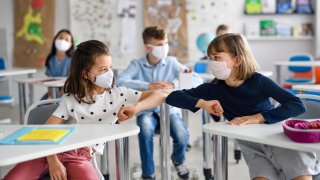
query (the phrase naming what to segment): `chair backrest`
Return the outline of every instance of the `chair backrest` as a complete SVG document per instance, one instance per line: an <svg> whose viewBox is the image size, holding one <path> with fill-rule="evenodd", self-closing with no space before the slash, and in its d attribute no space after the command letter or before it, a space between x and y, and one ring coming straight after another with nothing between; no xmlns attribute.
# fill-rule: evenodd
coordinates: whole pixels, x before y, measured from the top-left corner
<svg viewBox="0 0 320 180"><path fill-rule="evenodd" d="M196 62L194 66L194 72L199 73L206 73L207 69L207 61L202 61L204 62Z"/></svg>
<svg viewBox="0 0 320 180"><path fill-rule="evenodd" d="M44 124L52 114L57 108L58 107L61 100L62 99L46 99L48 100L43 100L35 103L30 106L27 111L24 117L24 124Z"/></svg>
<svg viewBox="0 0 320 180"><path fill-rule="evenodd" d="M0 70L2 70L6 69L6 64L4 58L0 57Z"/></svg>
<svg viewBox="0 0 320 180"><path fill-rule="evenodd" d="M295 55L290 57L289 61L313 61L313 59L311 55L306 54L303 54L299 55ZM312 71L312 67L300 67L294 66L290 66L288 67L289 71L297 73L304 73Z"/></svg>
<svg viewBox="0 0 320 180"><path fill-rule="evenodd" d="M298 116L295 118L308 119L316 119L320 118L320 97L319 95L309 94L296 94L297 97L301 98L305 105L306 105L307 109L307 111L305 113Z"/></svg>

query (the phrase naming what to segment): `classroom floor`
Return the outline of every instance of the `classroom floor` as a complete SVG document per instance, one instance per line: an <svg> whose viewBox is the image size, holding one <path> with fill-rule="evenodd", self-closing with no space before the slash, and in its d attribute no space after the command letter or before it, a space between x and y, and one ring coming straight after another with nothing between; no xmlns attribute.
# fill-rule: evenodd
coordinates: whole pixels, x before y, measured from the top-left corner
<svg viewBox="0 0 320 180"><path fill-rule="evenodd" d="M203 172L202 142L198 140L202 137L201 124L201 112L194 113L189 112L189 116L190 138L191 149L186 155L186 165L189 169L191 173L191 179L197 179L201 180L204 179ZM229 180L245 180L249 179L248 169L243 158L240 161L238 165L232 156L234 155L233 150L234 144L232 140L229 140L229 150L228 163L229 167L228 172ZM129 151L130 159L130 164L132 179L140 179L141 171L140 166L140 162L138 140L138 136L134 136L130 138L130 147ZM14 123L18 123L19 115L18 107L17 105L13 107L0 106L0 119L10 118ZM159 135L156 135L154 139L154 144L155 150L154 155L154 159L156 166L156 175L157 179L161 178L159 166ZM110 141L109 146L109 163L111 164L110 169L110 179L115 179L115 170L114 143ZM178 179L175 171L172 165L172 180ZM3 168L1 174L3 175L7 172L10 167L6 168ZM135 123L134 119L127 122L128 123Z"/></svg>

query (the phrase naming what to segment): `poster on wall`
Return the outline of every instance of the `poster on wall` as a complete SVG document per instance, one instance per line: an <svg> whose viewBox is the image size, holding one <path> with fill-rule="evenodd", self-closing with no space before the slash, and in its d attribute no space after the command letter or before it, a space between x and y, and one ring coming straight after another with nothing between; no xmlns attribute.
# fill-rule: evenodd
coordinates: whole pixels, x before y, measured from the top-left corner
<svg viewBox="0 0 320 180"><path fill-rule="evenodd" d="M54 35L55 0L46 1L42 0L15 0L14 3L14 61L13 65L16 67L44 68L45 59L51 48L52 42Z"/></svg>
<svg viewBox="0 0 320 180"><path fill-rule="evenodd" d="M70 7L72 7L70 10L70 18L71 30L75 38L77 44L81 42L93 39L101 41L105 43L110 47L110 36L112 36L112 25L115 14L114 9L115 5L112 0L90 1L92 0L70 0Z"/></svg>
<svg viewBox="0 0 320 180"><path fill-rule="evenodd" d="M145 27L152 26L159 26L166 29L168 35L168 39L170 48L169 55L175 56L182 62L188 62L188 35L187 31L186 8L186 0L145 0L144 3L144 17Z"/></svg>

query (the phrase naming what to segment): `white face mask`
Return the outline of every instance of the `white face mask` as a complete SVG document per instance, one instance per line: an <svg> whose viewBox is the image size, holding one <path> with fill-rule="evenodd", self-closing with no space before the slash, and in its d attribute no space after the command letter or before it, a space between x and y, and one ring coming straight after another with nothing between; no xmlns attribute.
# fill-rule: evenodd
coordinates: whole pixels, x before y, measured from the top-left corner
<svg viewBox="0 0 320 180"><path fill-rule="evenodd" d="M100 87L107 88L111 88L113 80L113 71L111 70L108 71L102 74L96 76L94 81L92 82L95 84Z"/></svg>
<svg viewBox="0 0 320 180"><path fill-rule="evenodd" d="M167 44L160 46L148 45L151 46L153 48L152 51L152 55L158 59L161 59L167 57L169 50L169 45Z"/></svg>
<svg viewBox="0 0 320 180"><path fill-rule="evenodd" d="M56 39L55 42L55 47L59 50L64 52L68 50L71 46L71 43L67 42L66 40L60 39Z"/></svg>
<svg viewBox="0 0 320 180"><path fill-rule="evenodd" d="M229 77L231 73L231 69L227 67L226 61L209 61L208 64L209 71L211 71L211 73L212 73L214 77L220 80L225 80Z"/></svg>

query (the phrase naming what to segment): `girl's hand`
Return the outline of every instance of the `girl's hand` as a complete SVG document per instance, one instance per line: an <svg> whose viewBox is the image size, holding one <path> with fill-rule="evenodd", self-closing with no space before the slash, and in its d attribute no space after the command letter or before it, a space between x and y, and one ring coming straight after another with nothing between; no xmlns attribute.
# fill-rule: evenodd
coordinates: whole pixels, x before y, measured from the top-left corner
<svg viewBox="0 0 320 180"><path fill-rule="evenodd" d="M55 180L67 180L67 172L65 167L64 166L57 157L58 156L55 155L47 157L49 167L50 179Z"/></svg>
<svg viewBox="0 0 320 180"><path fill-rule="evenodd" d="M217 116L222 116L224 111L223 110L223 109L220 104L219 101L215 100L206 101L201 99L200 99L196 105L196 107L205 109L205 111L207 111L209 113L213 114Z"/></svg>
<svg viewBox="0 0 320 180"><path fill-rule="evenodd" d="M261 124L265 122L265 120L263 116L259 113L259 114L248 116L237 117L228 122L228 124L233 125L251 124Z"/></svg>
<svg viewBox="0 0 320 180"><path fill-rule="evenodd" d="M132 118L138 111L136 107L137 106L125 106L123 107L119 110L119 111L117 116L120 122L121 121L122 121Z"/></svg>

